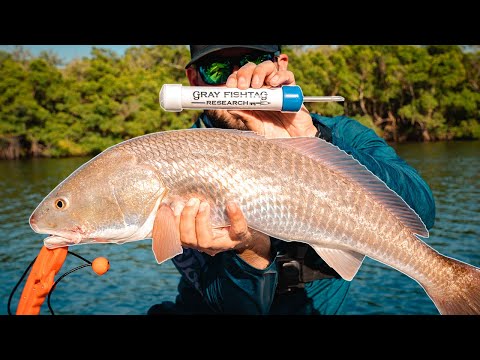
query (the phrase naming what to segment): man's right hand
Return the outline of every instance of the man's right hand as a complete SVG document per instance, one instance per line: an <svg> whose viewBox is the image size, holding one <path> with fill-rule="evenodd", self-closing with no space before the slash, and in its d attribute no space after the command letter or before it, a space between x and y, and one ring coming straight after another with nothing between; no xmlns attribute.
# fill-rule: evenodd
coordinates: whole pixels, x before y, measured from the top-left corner
<svg viewBox="0 0 480 360"><path fill-rule="evenodd" d="M315 136L317 129L313 124L312 119L304 104L300 111L294 113L275 111L253 110L228 110L228 113L244 123L247 128L269 138L305 136ZM228 79L226 85L228 87L237 87L244 90L250 87L255 89L275 87L283 85L295 85L295 78L293 72L288 70L288 56L282 53L278 58L277 64L271 61L262 62L258 65L252 63L248 63L231 74Z"/></svg>
<svg viewBox="0 0 480 360"><path fill-rule="evenodd" d="M241 258L255 268L264 269L270 264L270 238L269 236L249 228L243 213L237 204L232 202L228 203L226 209L230 222L230 226L219 228L212 227L210 213L210 204L206 201L201 201L197 198L190 198L186 203L178 199L171 204L175 218L175 222L179 230L180 240L183 247L195 249L206 253L209 255L214 256L222 251L235 250Z"/></svg>

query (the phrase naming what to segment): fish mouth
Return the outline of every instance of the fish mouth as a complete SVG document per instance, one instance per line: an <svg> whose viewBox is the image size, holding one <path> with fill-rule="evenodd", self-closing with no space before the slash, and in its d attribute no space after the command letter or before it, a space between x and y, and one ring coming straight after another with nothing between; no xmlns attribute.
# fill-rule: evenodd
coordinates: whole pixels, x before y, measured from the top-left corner
<svg viewBox="0 0 480 360"><path fill-rule="evenodd" d="M47 248L52 249L66 246L75 245L81 243L84 238L81 234L71 231L55 231L50 234L44 240L44 244Z"/></svg>
<svg viewBox="0 0 480 360"><path fill-rule="evenodd" d="M51 235L44 239L44 245L49 249L53 249L61 247L63 247L75 244L73 240L66 238L54 235Z"/></svg>
<svg viewBox="0 0 480 360"><path fill-rule="evenodd" d="M71 229L67 230L52 229L51 227L44 228L38 225L37 220L33 213L29 221L31 227L36 233L49 235L44 239L44 246L50 249L72 245L78 244L83 242L86 236L85 231L81 226L75 226Z"/></svg>

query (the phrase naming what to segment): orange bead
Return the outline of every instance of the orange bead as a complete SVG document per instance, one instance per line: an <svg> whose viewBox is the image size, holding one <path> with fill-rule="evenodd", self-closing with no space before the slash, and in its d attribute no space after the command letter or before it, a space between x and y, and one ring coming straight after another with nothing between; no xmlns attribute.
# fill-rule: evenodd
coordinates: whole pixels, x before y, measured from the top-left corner
<svg viewBox="0 0 480 360"><path fill-rule="evenodd" d="M92 263L92 268L95 273L99 275L102 275L106 273L109 269L110 265L108 259L107 259L103 257L99 257L95 259L94 259Z"/></svg>

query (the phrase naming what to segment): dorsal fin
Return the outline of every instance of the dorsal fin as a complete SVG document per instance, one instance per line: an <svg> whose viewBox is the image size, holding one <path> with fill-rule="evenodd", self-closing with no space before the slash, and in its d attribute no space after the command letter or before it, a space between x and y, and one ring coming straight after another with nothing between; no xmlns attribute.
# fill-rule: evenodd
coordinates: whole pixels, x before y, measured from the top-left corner
<svg viewBox="0 0 480 360"><path fill-rule="evenodd" d="M309 157L322 164L335 173L340 175L350 182L354 182L366 190L371 197L376 201L380 202L384 206L404 225L414 233L427 238L429 235L427 228L419 216L397 193L392 190L380 179L363 165L347 153L336 146L320 138L308 137L296 137L294 138L287 138L271 139L267 140L290 148L294 151Z"/></svg>

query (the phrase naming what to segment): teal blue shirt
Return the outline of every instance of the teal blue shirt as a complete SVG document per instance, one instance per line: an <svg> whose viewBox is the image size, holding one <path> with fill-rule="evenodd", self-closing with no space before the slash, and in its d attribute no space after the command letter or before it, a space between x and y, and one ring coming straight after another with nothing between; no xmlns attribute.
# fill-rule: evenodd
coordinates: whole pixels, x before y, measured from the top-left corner
<svg viewBox="0 0 480 360"><path fill-rule="evenodd" d="M282 253L282 242L272 239L272 262L266 269L260 270L253 267L244 261L233 251L227 251L212 257L192 249L185 249L184 253L171 259L182 275L178 288L179 293L175 302L165 302L151 307L148 313L180 313L193 314L197 313L258 314L312 314L327 315L340 314L351 283L340 278L326 278L307 283L304 288L291 293L275 294L278 281L276 257ZM431 189L416 171L397 155L394 149L390 146L372 130L345 116L325 117L311 113L313 123L319 130L323 138L351 155L376 175L405 200L420 216L428 229L433 227L435 216L435 205ZM212 127L207 117L203 113L192 127ZM324 264L323 260L310 248L306 254L316 262Z"/></svg>

